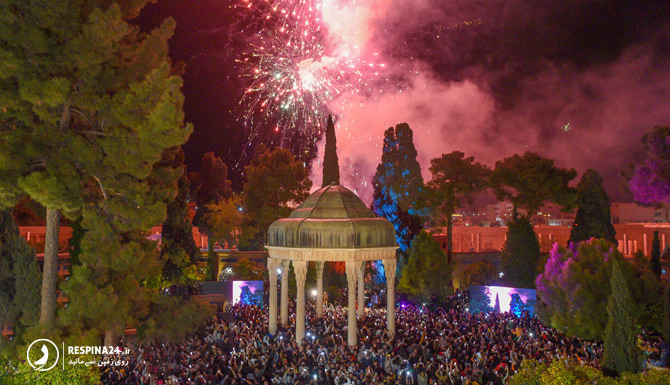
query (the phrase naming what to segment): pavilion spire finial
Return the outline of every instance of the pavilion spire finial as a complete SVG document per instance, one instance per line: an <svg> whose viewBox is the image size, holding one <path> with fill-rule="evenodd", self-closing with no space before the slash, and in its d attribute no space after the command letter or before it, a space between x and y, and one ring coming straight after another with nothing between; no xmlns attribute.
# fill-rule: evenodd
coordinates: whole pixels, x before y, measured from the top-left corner
<svg viewBox="0 0 670 385"><path fill-rule="evenodd" d="M328 119L326 134L326 139L324 160L323 167L323 181L322 186L330 185L331 183L340 184L340 179L339 166L337 154L335 130L331 114Z"/></svg>

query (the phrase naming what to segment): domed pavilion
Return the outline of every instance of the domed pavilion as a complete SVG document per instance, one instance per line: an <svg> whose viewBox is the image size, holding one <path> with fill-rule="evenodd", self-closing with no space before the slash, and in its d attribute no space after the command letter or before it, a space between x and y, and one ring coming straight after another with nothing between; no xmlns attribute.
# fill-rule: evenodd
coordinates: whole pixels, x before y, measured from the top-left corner
<svg viewBox="0 0 670 385"><path fill-rule="evenodd" d="M335 147L334 124L329 116L326 140L323 186L308 197L289 217L273 222L269 228L267 248L269 252L267 263L270 285L269 308L269 333L275 335L277 328L277 283L279 272L284 272L281 276L280 322L284 326L288 325L288 273L289 263L294 267L297 288L296 309L296 341L300 344L305 335L305 281L309 262L314 261L316 269L316 305L317 317L323 317L323 268L325 262L345 262L348 287L348 345L357 345L357 315L364 318L364 270L366 261L382 260L387 280L387 327L391 335L395 335L395 312L394 289L397 247L394 227L387 219L378 217L351 191L339 185L339 172ZM358 297L358 309L356 314L356 293Z"/></svg>

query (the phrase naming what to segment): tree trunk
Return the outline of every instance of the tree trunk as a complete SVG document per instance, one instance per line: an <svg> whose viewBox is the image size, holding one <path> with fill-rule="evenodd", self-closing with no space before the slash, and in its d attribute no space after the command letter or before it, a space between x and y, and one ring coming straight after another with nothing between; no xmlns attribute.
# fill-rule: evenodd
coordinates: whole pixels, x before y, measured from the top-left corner
<svg viewBox="0 0 670 385"><path fill-rule="evenodd" d="M112 346L114 345L116 341L116 337L114 332L114 328L110 328L105 330L104 342L104 346Z"/></svg>
<svg viewBox="0 0 670 385"><path fill-rule="evenodd" d="M60 221L60 214L59 210L47 208L46 215L46 227L44 260L41 292L40 325L45 326L52 324L55 318L57 277L58 267L59 227Z"/></svg>
<svg viewBox="0 0 670 385"><path fill-rule="evenodd" d="M447 260L450 265L452 263L453 245L453 214L448 214L447 217Z"/></svg>

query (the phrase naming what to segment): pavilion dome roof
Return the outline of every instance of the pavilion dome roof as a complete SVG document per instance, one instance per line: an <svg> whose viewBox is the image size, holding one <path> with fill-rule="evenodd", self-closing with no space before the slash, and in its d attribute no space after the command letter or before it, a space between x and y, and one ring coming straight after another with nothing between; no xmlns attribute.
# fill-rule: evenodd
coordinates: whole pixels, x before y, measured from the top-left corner
<svg viewBox="0 0 670 385"><path fill-rule="evenodd" d="M397 247L394 227L387 219L378 217L369 209L355 193L337 184L332 183L314 192L287 218L277 220L272 223L268 231L268 246L294 248L340 248L347 249L389 247Z"/></svg>

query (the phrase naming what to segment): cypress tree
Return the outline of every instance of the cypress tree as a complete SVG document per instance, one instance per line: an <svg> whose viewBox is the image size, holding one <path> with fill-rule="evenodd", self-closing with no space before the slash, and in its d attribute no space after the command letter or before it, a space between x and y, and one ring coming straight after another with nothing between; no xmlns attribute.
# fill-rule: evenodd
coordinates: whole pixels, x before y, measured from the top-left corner
<svg viewBox="0 0 670 385"><path fill-rule="evenodd" d="M11 208L0 211L0 324L13 324L32 325L38 322L40 307L40 288L41 284L39 268L36 261L35 250L27 244L26 240L20 236L19 230L14 221Z"/></svg>
<svg viewBox="0 0 670 385"><path fill-rule="evenodd" d="M533 288L540 256L540 245L536 234L533 229L533 226L527 218L523 217L518 217L508 222L508 228L507 239L503 247L502 254L502 262L504 275L507 282L512 286L528 288Z"/></svg>
<svg viewBox="0 0 670 385"><path fill-rule="evenodd" d="M340 177L336 143L336 138L334 126L332 118L329 114L327 125L323 172L323 177L322 186L326 186L332 183L340 185Z"/></svg>
<svg viewBox="0 0 670 385"><path fill-rule="evenodd" d="M603 238L615 245L617 244L615 227L611 224L610 205L609 198L603 186L604 179L594 169L588 169L582 177L576 188L578 205L578 208L573 227L571 229L569 242L579 242L587 240L591 238Z"/></svg>
<svg viewBox="0 0 670 385"><path fill-rule="evenodd" d="M419 163L416 159L417 153L413 143L413 132L405 122L385 130L382 152L382 157L372 182L373 186L373 198L372 209L375 214L389 220L394 226L396 230L396 239L401 253L406 253L411 241L422 230L422 222L420 217L414 213L414 205L418 200L423 184Z"/></svg>
<svg viewBox="0 0 670 385"><path fill-rule="evenodd" d="M661 246L659 236L659 232L654 230L654 236L652 242L650 262L651 266L650 266L652 271L657 278L660 278L662 272L662 268L660 260L661 258Z"/></svg>
<svg viewBox="0 0 670 385"><path fill-rule="evenodd" d="M632 314L634 306L630 290L620 266L620 262L615 260L612 267L611 292L608 301L608 323L605 333L603 354L601 364L604 372L610 375L617 375L627 372L635 373L639 371L641 366L641 355L636 343L636 336L635 321Z"/></svg>

